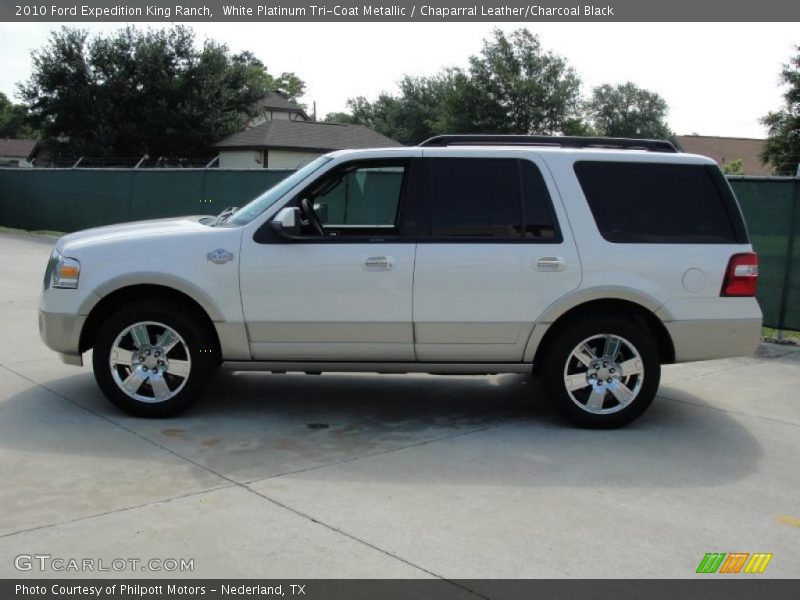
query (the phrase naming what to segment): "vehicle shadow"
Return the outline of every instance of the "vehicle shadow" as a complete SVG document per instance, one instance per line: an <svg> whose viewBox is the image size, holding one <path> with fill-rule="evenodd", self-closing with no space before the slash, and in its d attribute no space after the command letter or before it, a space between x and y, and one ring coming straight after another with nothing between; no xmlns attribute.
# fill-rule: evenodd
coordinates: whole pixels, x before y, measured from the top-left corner
<svg viewBox="0 0 800 600"><path fill-rule="evenodd" d="M240 483L302 472L309 478L324 472L320 468L360 459L364 466L346 476L402 483L440 484L444 473L449 484L482 483L515 486L579 486L610 485L664 488L675 486L708 486L742 478L755 470L763 452L758 440L736 419L699 398L683 393L680 403L660 397L640 420L624 428L610 431L579 430L564 423L551 408L537 380L519 375L478 377L406 376L354 374L308 375L219 372L196 407L181 416L164 420L136 419L123 414L105 401L88 372L44 383L62 397L96 414L120 436L137 435L167 452L127 452L125 460L172 460L176 455ZM48 392L34 386L0 402L0 454L9 451L99 456L115 454L113 436L96 434L89 426L65 447L64 436L53 434L59 424L41 414L50 405L41 401ZM413 468L392 469L376 457L390 454L394 461L410 460ZM98 417L70 415L70 428ZM24 426L25 436L2 434Z"/></svg>

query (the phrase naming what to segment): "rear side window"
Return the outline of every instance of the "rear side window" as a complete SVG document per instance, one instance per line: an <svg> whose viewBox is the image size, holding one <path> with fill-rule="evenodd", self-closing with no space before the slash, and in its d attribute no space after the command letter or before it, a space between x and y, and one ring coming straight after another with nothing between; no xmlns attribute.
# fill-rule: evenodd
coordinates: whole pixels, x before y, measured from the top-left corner
<svg viewBox="0 0 800 600"><path fill-rule="evenodd" d="M534 163L526 160L512 159L433 158L425 160L428 171L427 199L426 204L430 209L430 234L432 238L482 239L556 242L561 241L549 193L541 173Z"/></svg>
<svg viewBox="0 0 800 600"><path fill-rule="evenodd" d="M575 162L575 171L601 235L608 241L618 243L745 243L747 237L736 202L722 177L715 177L714 168L700 165L591 161Z"/></svg>

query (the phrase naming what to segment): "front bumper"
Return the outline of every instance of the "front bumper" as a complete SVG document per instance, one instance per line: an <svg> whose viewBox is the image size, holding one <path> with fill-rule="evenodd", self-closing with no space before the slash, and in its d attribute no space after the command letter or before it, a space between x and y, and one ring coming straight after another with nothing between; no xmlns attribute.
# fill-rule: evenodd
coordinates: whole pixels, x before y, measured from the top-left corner
<svg viewBox="0 0 800 600"><path fill-rule="evenodd" d="M45 312L40 310L39 315L39 330L42 341L51 349L59 353L63 362L73 365L82 365L82 355L79 348L80 335L87 316L70 314Z"/></svg>

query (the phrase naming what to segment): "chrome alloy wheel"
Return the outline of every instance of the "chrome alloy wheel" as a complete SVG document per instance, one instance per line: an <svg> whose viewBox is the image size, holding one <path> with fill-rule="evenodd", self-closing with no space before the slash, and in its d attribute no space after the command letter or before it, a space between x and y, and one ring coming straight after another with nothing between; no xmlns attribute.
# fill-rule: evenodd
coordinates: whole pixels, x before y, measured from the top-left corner
<svg viewBox="0 0 800 600"><path fill-rule="evenodd" d="M119 389L135 400L148 403L155 403L167 401L179 393L186 383L191 369L191 360L188 347L182 337L173 329L161 323L148 321L133 324L119 334L112 345L109 362L113 378Z"/></svg>
<svg viewBox="0 0 800 600"><path fill-rule="evenodd" d="M624 409L634 401L640 392L644 378L644 364L640 354L632 344L622 337L611 334L600 334L588 338L579 343L568 357L564 370L564 384L571 399L580 409L593 414L612 414Z"/></svg>

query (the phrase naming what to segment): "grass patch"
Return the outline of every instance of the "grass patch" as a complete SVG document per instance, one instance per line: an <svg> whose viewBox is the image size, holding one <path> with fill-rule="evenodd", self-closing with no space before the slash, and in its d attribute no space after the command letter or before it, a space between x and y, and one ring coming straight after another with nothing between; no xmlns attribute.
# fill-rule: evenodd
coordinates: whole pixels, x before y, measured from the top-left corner
<svg viewBox="0 0 800 600"><path fill-rule="evenodd" d="M0 226L0 233L4 233L27 234L45 236L61 237L61 236L65 235L65 232L46 230L30 230L11 228L3 226Z"/></svg>
<svg viewBox="0 0 800 600"><path fill-rule="evenodd" d="M790 330L783 329L782 332L782 338L780 342L800 345L800 331ZM778 329L767 327L762 327L762 335L766 341L778 341Z"/></svg>

